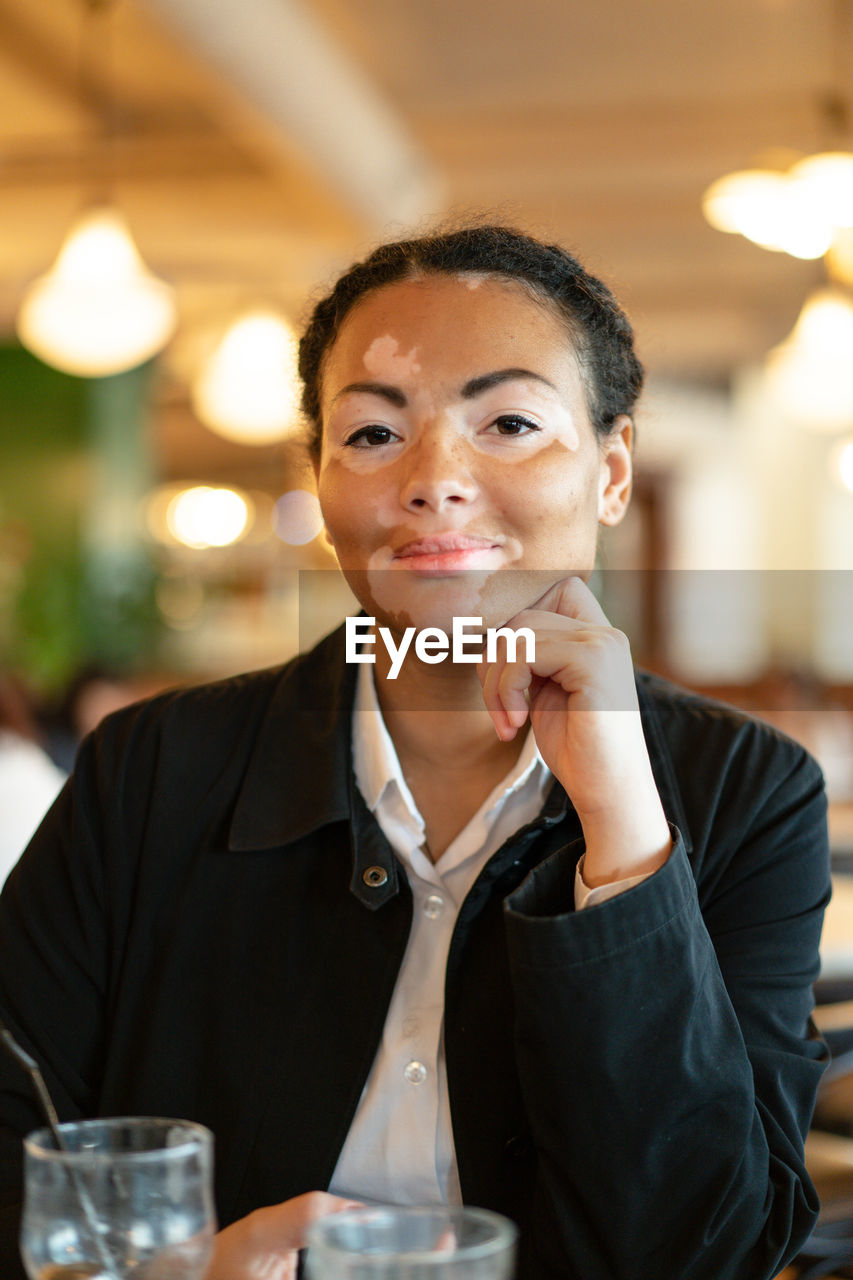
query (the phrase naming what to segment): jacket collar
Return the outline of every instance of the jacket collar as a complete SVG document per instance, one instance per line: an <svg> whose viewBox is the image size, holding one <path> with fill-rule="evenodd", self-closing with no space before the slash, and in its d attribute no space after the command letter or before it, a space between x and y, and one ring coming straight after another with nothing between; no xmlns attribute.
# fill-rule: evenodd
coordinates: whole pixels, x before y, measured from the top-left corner
<svg viewBox="0 0 853 1280"><path fill-rule="evenodd" d="M352 822L355 817L351 757L351 719L357 667L344 662L344 627L340 627L310 652L300 656L281 670L251 755L230 828L229 847L235 851L283 846L335 821ZM664 736L653 690L660 682L638 672L637 685L642 721L654 775L667 816L678 826L689 854L692 844L684 806L673 766L672 755Z"/></svg>
<svg viewBox="0 0 853 1280"><path fill-rule="evenodd" d="M310 652L300 656L281 670L251 754L230 827L229 848L236 850L269 848L290 843L333 821L349 821L351 812L349 780L351 769L350 726L356 668L344 662L344 631L341 626Z"/></svg>

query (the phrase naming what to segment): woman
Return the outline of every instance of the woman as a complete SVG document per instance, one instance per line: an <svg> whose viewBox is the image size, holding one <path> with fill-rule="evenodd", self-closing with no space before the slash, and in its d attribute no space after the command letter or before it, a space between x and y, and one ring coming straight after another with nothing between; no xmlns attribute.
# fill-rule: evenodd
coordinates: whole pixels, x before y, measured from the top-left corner
<svg viewBox="0 0 853 1280"><path fill-rule="evenodd" d="M158 699L110 718L82 749L75 774L0 900L0 1012L45 1063L63 1115L163 1111L203 1120L216 1130L220 1232L211 1278L287 1275L308 1220L354 1199L466 1201L503 1211L521 1224L520 1278L772 1277L807 1235L817 1207L803 1164L802 1144L825 1055L808 1022L828 873L821 773L804 751L766 727L632 670L629 649L587 588L599 527L618 523L630 497L632 413L642 380L629 324L608 291L567 254L504 228L479 227L383 248L347 273L315 311L300 353L325 528L376 635L363 653L348 651L342 630L288 667ZM457 618L533 633L534 654L501 640L490 660L435 661ZM38 1121L24 1082L5 1067L0 1102L11 1164L20 1133ZM413 627L421 644L393 662Z"/></svg>

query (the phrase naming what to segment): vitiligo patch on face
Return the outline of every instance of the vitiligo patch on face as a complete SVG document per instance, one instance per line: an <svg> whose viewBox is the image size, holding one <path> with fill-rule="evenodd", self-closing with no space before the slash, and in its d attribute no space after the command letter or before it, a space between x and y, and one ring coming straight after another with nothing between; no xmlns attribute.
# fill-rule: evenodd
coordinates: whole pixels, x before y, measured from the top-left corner
<svg viewBox="0 0 853 1280"><path fill-rule="evenodd" d="M568 410L561 406L554 409L552 421L557 443L561 444L571 452L576 452L580 446L580 437L572 415Z"/></svg>
<svg viewBox="0 0 853 1280"><path fill-rule="evenodd" d="M364 448L352 447L340 450L337 460L342 467L356 474L372 474L381 469L390 465L394 460L392 453L383 454L371 448ZM380 517L379 523L383 523Z"/></svg>
<svg viewBox="0 0 853 1280"><path fill-rule="evenodd" d="M371 556L366 571L355 579L349 575L351 587L363 606L399 623L422 625L426 623L448 625L452 615L482 614L480 606L489 580L493 575L487 571L475 571L427 583L401 571L403 562L397 560L391 547L378 548Z"/></svg>
<svg viewBox="0 0 853 1280"><path fill-rule="evenodd" d="M390 334L386 334L374 339L365 352L363 358L364 367L373 375L395 383L421 373L421 366L418 359L418 347L413 347L409 352L401 353L399 341Z"/></svg>
<svg viewBox="0 0 853 1280"><path fill-rule="evenodd" d="M382 547L371 554L366 570L355 573L344 571L356 596L367 610L398 621L405 619L405 625L448 625L451 616L482 615L488 625L500 625L526 602L516 597L520 579L518 572L508 572L509 567L520 559L523 549L518 539L506 538L501 549L499 566L494 569L476 569L431 579L406 570L407 561L398 559L390 546ZM536 591L528 599L536 598Z"/></svg>
<svg viewBox="0 0 853 1280"><path fill-rule="evenodd" d="M545 388L541 389L528 381L525 388L525 403L537 411L537 416L546 424L548 429L533 437L528 437L525 442L525 446L537 451L553 444L558 443L571 452L576 452L580 446L580 438L574 415L558 395ZM520 408L519 415L524 417L524 409Z"/></svg>

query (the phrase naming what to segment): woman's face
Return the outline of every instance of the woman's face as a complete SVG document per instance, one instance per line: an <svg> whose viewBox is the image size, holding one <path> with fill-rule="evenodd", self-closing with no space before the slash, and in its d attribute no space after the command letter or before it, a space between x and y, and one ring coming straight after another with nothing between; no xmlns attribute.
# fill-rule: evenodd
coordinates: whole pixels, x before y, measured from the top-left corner
<svg viewBox="0 0 853 1280"><path fill-rule="evenodd" d="M367 296L346 318L326 360L322 388L323 437L317 488L327 532L349 584L368 613L394 628L436 626L450 632L454 615L482 617L486 626L501 625L568 573L590 574L594 562L598 524L619 523L631 491L630 418L618 420L613 435L602 445L594 438L577 361L562 321L517 285L491 277L432 275L388 286Z"/></svg>

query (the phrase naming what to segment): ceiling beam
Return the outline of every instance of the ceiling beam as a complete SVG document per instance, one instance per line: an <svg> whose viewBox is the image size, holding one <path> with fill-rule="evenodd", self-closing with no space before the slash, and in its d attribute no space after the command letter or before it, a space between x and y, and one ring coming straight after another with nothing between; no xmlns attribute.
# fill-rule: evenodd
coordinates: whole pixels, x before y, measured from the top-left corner
<svg viewBox="0 0 853 1280"><path fill-rule="evenodd" d="M173 178L188 180L201 177L242 177L259 174L259 164L222 134L209 129L187 132L173 130L123 135L120 139L104 140L89 136L77 139L65 146L57 145L56 140L34 141L0 147L0 188L80 184L82 175L90 179L104 172L122 182L157 181Z"/></svg>
<svg viewBox="0 0 853 1280"><path fill-rule="evenodd" d="M195 52L207 60L280 133L288 155L295 144L313 167L318 168L342 199L373 229L383 229L390 221L410 225L436 213L442 204L439 180L402 123L364 74L333 41L318 21L295 0L252 0L250 21L243 0L143 0Z"/></svg>

